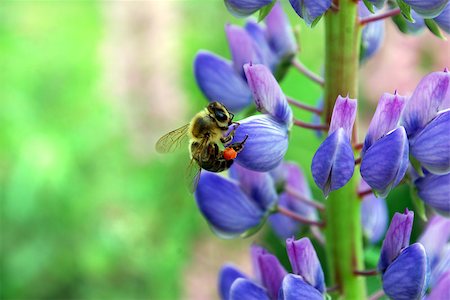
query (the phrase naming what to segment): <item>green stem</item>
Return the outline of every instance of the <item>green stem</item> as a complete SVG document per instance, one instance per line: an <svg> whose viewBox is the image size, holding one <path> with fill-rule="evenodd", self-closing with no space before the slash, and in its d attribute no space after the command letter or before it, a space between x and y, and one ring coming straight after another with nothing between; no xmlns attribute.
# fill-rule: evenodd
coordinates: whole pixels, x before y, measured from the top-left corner
<svg viewBox="0 0 450 300"><path fill-rule="evenodd" d="M331 193L326 202L326 217L327 221L326 232L326 248L331 281L329 285L339 285L340 298L347 299L366 299L365 277L355 275L353 271L364 269L363 258L363 247L360 214L360 201L357 196L356 190L357 182L357 176L353 176L346 186ZM358 23L357 10L357 1L351 0L334 0L335 4L340 8L335 11L329 10L325 16L326 38L325 87L324 121L329 124L337 95L357 97L360 40L361 28ZM352 140L356 143L356 130L354 129Z"/></svg>

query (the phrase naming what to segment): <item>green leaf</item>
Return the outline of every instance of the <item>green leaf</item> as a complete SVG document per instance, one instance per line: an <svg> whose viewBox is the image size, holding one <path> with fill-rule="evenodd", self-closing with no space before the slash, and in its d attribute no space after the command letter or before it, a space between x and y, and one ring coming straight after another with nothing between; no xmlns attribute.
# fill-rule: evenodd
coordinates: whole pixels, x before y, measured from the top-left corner
<svg viewBox="0 0 450 300"><path fill-rule="evenodd" d="M407 27L407 22L404 17L400 15L395 15L397 16L393 16L392 19L395 24L399 30L403 33L407 33L406 34L410 33L409 30L408 25Z"/></svg>
<svg viewBox="0 0 450 300"><path fill-rule="evenodd" d="M436 23L433 19L424 19L425 23L429 30L436 36L444 40L447 40L445 36L442 33L440 29Z"/></svg>
<svg viewBox="0 0 450 300"><path fill-rule="evenodd" d="M311 28L313 28L318 24L321 19L323 15L321 15L315 19L311 24Z"/></svg>
<svg viewBox="0 0 450 300"><path fill-rule="evenodd" d="M428 220L426 214L425 204L424 203L420 198L417 192L417 190L413 184L411 184L410 187L410 193L412 201L414 208L414 212L425 222Z"/></svg>
<svg viewBox="0 0 450 300"><path fill-rule="evenodd" d="M397 0L397 3L400 9L402 14L406 19L412 23L415 23L415 21L412 17L411 13L411 9L409 5L402 0Z"/></svg>
<svg viewBox="0 0 450 300"><path fill-rule="evenodd" d="M364 3L368 10L373 14L375 13L374 7L373 3L372 3L367 0L363 0Z"/></svg>
<svg viewBox="0 0 450 300"><path fill-rule="evenodd" d="M276 0L273 1L267 5L263 7L259 10L258 22L260 22L269 14L276 2Z"/></svg>

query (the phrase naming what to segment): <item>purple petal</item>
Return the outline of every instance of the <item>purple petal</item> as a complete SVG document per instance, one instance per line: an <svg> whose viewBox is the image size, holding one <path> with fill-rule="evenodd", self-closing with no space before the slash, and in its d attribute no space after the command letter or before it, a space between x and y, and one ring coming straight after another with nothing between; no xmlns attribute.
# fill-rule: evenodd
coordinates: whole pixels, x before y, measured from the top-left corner
<svg viewBox="0 0 450 300"><path fill-rule="evenodd" d="M366 60L373 56L377 52L381 45L384 39L384 30L385 32L384 20L380 20L382 21L371 22L365 25L362 31L361 40L361 47L362 59ZM363 2L358 2L358 13L360 17L366 17L371 15L371 13Z"/></svg>
<svg viewBox="0 0 450 300"><path fill-rule="evenodd" d="M248 277L235 267L231 265L227 264L220 269L219 276L218 286L220 296L222 300L227 300L229 299L230 289L233 283L236 279L241 278L248 279L246 278Z"/></svg>
<svg viewBox="0 0 450 300"><path fill-rule="evenodd" d="M289 129L292 124L292 112L286 98L276 80L269 69L263 65L255 65L245 64L244 69L248 84L253 94L258 111L272 115L277 120L282 123L286 124Z"/></svg>
<svg viewBox="0 0 450 300"><path fill-rule="evenodd" d="M294 163L284 163L284 166L287 171L287 173L286 186L305 196L309 198L312 196L310 188L307 180L304 174L304 173L298 165Z"/></svg>
<svg viewBox="0 0 450 300"><path fill-rule="evenodd" d="M352 135L353 125L356 117L357 107L357 103L356 99L352 99L348 97L343 98L340 95L336 100L330 124L329 132L328 134L330 135L338 129L343 128L346 135L349 140L351 139Z"/></svg>
<svg viewBox="0 0 450 300"><path fill-rule="evenodd" d="M307 25L311 25L314 20L318 17L324 14L331 6L332 0L289 0L293 8L300 17L304 19Z"/></svg>
<svg viewBox="0 0 450 300"><path fill-rule="evenodd" d="M253 274L255 275L255 279L258 284L262 284L262 274L259 262L259 257L266 254L270 253L264 248L255 244L252 244L250 248L250 253L252 264Z"/></svg>
<svg viewBox="0 0 450 300"><path fill-rule="evenodd" d="M204 95L210 101L219 101L225 105L230 111L237 112L250 104L252 100L251 92L243 78L234 70L230 62L216 55L206 51L201 51L196 56L194 63L194 70L196 81Z"/></svg>
<svg viewBox="0 0 450 300"><path fill-rule="evenodd" d="M290 25L287 17L282 8L281 4L277 1L270 13L269 13L265 19L265 22L267 26L267 35L268 41L271 47L280 59L288 59L290 60L297 51L297 45L293 33L293 31Z"/></svg>
<svg viewBox="0 0 450 300"><path fill-rule="evenodd" d="M411 211L406 210L404 214L396 213L394 215L391 222L382 245L380 256L380 259L378 263L378 270L383 273L397 256L399 255L401 250L409 245L409 241L411 233L414 215L415 214Z"/></svg>
<svg viewBox="0 0 450 300"><path fill-rule="evenodd" d="M367 0L370 2L374 5L379 9L381 9L384 5L386 0Z"/></svg>
<svg viewBox="0 0 450 300"><path fill-rule="evenodd" d="M427 226L418 240L424 247L426 251L430 265L432 271L437 264L441 256L442 250L447 243L449 242L450 238L450 219L435 215L428 222Z"/></svg>
<svg viewBox="0 0 450 300"><path fill-rule="evenodd" d="M225 4L229 12L233 15L237 17L244 17L248 16L252 14L258 10L272 2L272 0L225 0Z"/></svg>
<svg viewBox="0 0 450 300"><path fill-rule="evenodd" d="M424 177L420 177L414 182L417 189L419 197L428 205L434 208L440 212L447 214L450 213L450 200L449 196L450 186L450 173L445 175L436 175L429 173Z"/></svg>
<svg viewBox="0 0 450 300"><path fill-rule="evenodd" d="M428 274L427 259L424 247L419 243L415 243L402 251L398 257L387 269L383 276L383 289L386 295L395 300L406 300L421 299L427 287L427 280Z"/></svg>
<svg viewBox="0 0 450 300"><path fill-rule="evenodd" d="M450 270L449 270L439 279L436 285L431 291L431 292L426 298L426 300L437 300L450 299Z"/></svg>
<svg viewBox="0 0 450 300"><path fill-rule="evenodd" d="M236 72L244 76L243 65L250 62L255 63L262 63L262 62L255 47L253 39L245 29L235 25L231 25L227 24L225 28L226 33L232 57L234 68Z"/></svg>
<svg viewBox="0 0 450 300"><path fill-rule="evenodd" d="M311 169L314 180L318 187L320 187L326 196L327 196L329 192L340 188L346 184L352 177L354 170L354 159L353 150L350 144L350 142L343 129L339 127L339 129L326 138L315 154L312 161Z"/></svg>
<svg viewBox="0 0 450 300"><path fill-rule="evenodd" d="M441 28L446 32L450 34L450 1L440 15L434 18L434 20L439 26Z"/></svg>
<svg viewBox="0 0 450 300"><path fill-rule="evenodd" d="M369 194L363 198L361 206L361 219L363 227L363 231L365 235L371 243L376 243L383 238L387 228L388 216L388 211L385 198L378 198L373 194Z"/></svg>
<svg viewBox="0 0 450 300"><path fill-rule="evenodd" d="M238 164L233 164L230 169L230 176L238 182L239 182L241 189L246 193L249 198L253 200L257 203L261 210L266 211L274 206L277 200L277 196L274 183L272 178L269 173L263 172L258 172L247 169L243 167Z"/></svg>
<svg viewBox="0 0 450 300"><path fill-rule="evenodd" d="M251 281L247 279L240 278L235 280L231 287L230 292L230 300L270 300L265 290Z"/></svg>
<svg viewBox="0 0 450 300"><path fill-rule="evenodd" d="M254 22L250 20L246 23L245 28L249 34L252 38L255 45L254 48L258 53L260 62L270 68L272 72L275 70L276 64L278 60L275 54L270 47L266 35L265 29L261 25Z"/></svg>
<svg viewBox="0 0 450 300"><path fill-rule="evenodd" d="M278 260L276 256L271 254L267 253L259 256L258 261L259 267L261 271L261 276L262 284L267 290L268 295L273 299L276 299L284 277L287 273L283 267Z"/></svg>
<svg viewBox="0 0 450 300"><path fill-rule="evenodd" d="M450 245L448 242L442 249L441 257L440 258L438 263L432 270L432 272L430 278L430 287L433 288L437 285L440 279L444 274L450 270Z"/></svg>
<svg viewBox="0 0 450 300"><path fill-rule="evenodd" d="M386 197L390 190L398 184L403 178L408 167L409 157L409 148L405 130L403 127L399 127L376 142L368 149L362 159L360 171L362 177L380 197Z"/></svg>
<svg viewBox="0 0 450 300"><path fill-rule="evenodd" d="M218 232L232 236L240 235L249 229L259 224L263 217L264 213L254 202L250 200L240 188L233 182L215 173L202 171L200 177L199 183L195 193L197 204L201 212L211 226Z"/></svg>
<svg viewBox="0 0 450 300"><path fill-rule="evenodd" d="M319 292L324 293L325 289L324 274L319 260L313 246L308 238L303 238L295 241L293 238L288 238L286 241L286 247L289 259L292 267L293 273L299 275L308 283L318 290Z"/></svg>
<svg viewBox="0 0 450 300"><path fill-rule="evenodd" d="M438 115L421 131L412 139L410 141L411 154L429 171L435 174L445 174L450 172L450 140L449 136L450 130L450 108L438 114Z"/></svg>
<svg viewBox="0 0 450 300"><path fill-rule="evenodd" d="M409 22L411 21L406 20L405 25L406 23L406 27L405 29L407 33L417 34L418 33L422 31L425 27L425 23L424 19L420 16L413 10L411 10L411 15L415 22L413 23Z"/></svg>
<svg viewBox="0 0 450 300"><path fill-rule="evenodd" d="M269 171L281 163L287 150L288 144L288 131L286 127L278 122L270 116L265 115L252 116L240 121L240 125L237 129L232 142L241 142L247 134L248 136L244 149L237 155L236 162L248 169L263 172Z"/></svg>
<svg viewBox="0 0 450 300"><path fill-rule="evenodd" d="M289 274L284 277L280 291L279 295L278 300L323 300L323 295L319 291L308 284L303 280L301 276L296 275L292 274Z"/></svg>
<svg viewBox="0 0 450 300"><path fill-rule="evenodd" d="M437 16L443 11L445 7L448 2L448 0L429 0L425 1L421 0L404 0L404 2L411 6L411 8L421 16L424 18L433 18Z"/></svg>
<svg viewBox="0 0 450 300"><path fill-rule="evenodd" d="M408 98L395 94L385 93L380 99L376 110L374 114L370 123L368 131L364 142L364 146L361 153L364 154L371 145L376 141L384 136L389 132L398 127L399 120L407 99Z"/></svg>
<svg viewBox="0 0 450 300"><path fill-rule="evenodd" d="M270 215L268 219L276 235L281 239L285 239L292 236L296 235L300 231L301 227L300 223L280 213L275 213ZM291 197L287 193L283 193L279 196L278 205L289 208L289 206L291 203Z"/></svg>
<svg viewBox="0 0 450 300"><path fill-rule="evenodd" d="M413 137L417 132L423 128L436 116L439 111L450 108L450 74L447 70L443 72L434 72L424 77L419 83L410 99L406 105L402 117L404 126L407 132L409 138Z"/></svg>

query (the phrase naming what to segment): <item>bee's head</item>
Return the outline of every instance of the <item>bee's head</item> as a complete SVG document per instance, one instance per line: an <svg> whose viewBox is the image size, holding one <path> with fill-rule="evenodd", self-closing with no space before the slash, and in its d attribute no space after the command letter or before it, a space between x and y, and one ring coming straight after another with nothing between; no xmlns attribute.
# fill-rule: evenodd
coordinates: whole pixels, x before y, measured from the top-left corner
<svg viewBox="0 0 450 300"><path fill-rule="evenodd" d="M207 107L210 117L211 117L216 120L217 124L221 127L228 127L232 122L234 115L230 112L227 109L224 105L218 102L211 102Z"/></svg>

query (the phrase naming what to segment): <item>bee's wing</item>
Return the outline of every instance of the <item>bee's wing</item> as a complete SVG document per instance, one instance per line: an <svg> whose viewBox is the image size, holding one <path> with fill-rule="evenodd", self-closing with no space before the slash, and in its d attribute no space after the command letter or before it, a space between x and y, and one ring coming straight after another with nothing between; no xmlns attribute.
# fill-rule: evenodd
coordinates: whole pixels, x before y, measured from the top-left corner
<svg viewBox="0 0 450 300"><path fill-rule="evenodd" d="M198 185L199 180L200 178L201 170L202 170L195 160L191 159L189 166L187 167L186 174L186 183L188 188L191 193L194 193Z"/></svg>
<svg viewBox="0 0 450 300"><path fill-rule="evenodd" d="M174 130L161 137L157 142L155 146L156 151L160 153L165 153L172 152L179 148L184 144L187 144L188 140L188 134L189 124L184 125L184 126Z"/></svg>
<svg viewBox="0 0 450 300"><path fill-rule="evenodd" d="M203 139L198 147L196 147L196 152L191 153L191 159L187 169L186 174L187 184L191 193L195 192L196 188L197 188L200 177L201 170L202 170L198 163L194 158L195 157L199 158L203 156L201 152L207 149L208 141L207 137L206 139Z"/></svg>

